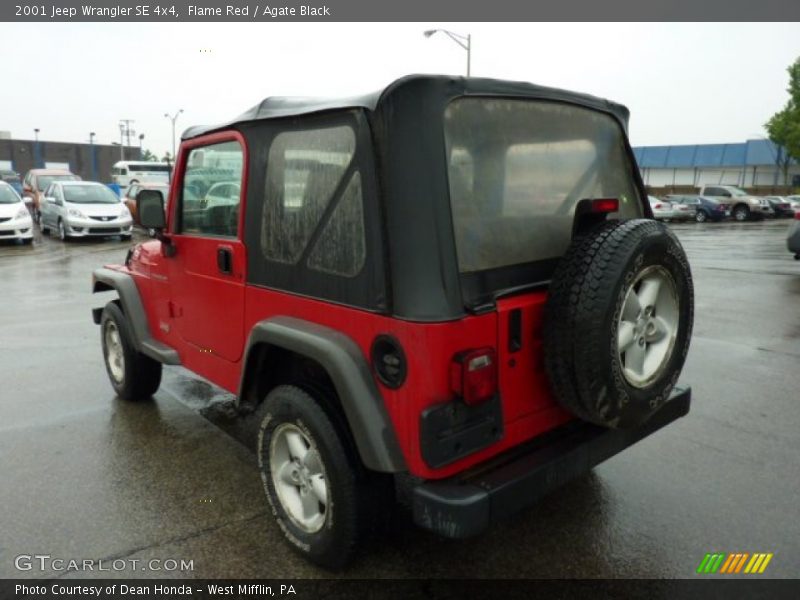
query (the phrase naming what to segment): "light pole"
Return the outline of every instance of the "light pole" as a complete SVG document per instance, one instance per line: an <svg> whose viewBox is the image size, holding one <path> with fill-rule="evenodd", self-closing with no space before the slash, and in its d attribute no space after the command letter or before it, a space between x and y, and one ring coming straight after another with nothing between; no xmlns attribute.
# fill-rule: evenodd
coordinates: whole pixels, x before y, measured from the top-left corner
<svg viewBox="0 0 800 600"><path fill-rule="evenodd" d="M124 123L120 122L119 124L120 132L120 160L123 161L125 160L124 155L124 137L125 127Z"/></svg>
<svg viewBox="0 0 800 600"><path fill-rule="evenodd" d="M37 169L42 165L40 163L41 161L39 142L39 137L40 128L34 128L35 139L34 150L34 165Z"/></svg>
<svg viewBox="0 0 800 600"><path fill-rule="evenodd" d="M448 30L442 29L432 29L424 32L425 37L429 38L438 32L444 33L457 44L467 52L467 77L469 77L471 73L471 34L464 35L458 34Z"/></svg>
<svg viewBox="0 0 800 600"><path fill-rule="evenodd" d="M172 126L172 160L175 160L176 147L175 149L175 124L178 117L183 111L183 109L179 109L172 117L168 112L164 114L165 117L171 120Z"/></svg>
<svg viewBox="0 0 800 600"><path fill-rule="evenodd" d="M90 132L89 136L90 150L90 157L92 173L92 179L95 180L97 179L96 168L96 159L94 142L95 132Z"/></svg>
<svg viewBox="0 0 800 600"><path fill-rule="evenodd" d="M143 157L143 140L145 136L144 134L140 134L138 137L139 141L140 157L141 160Z"/></svg>

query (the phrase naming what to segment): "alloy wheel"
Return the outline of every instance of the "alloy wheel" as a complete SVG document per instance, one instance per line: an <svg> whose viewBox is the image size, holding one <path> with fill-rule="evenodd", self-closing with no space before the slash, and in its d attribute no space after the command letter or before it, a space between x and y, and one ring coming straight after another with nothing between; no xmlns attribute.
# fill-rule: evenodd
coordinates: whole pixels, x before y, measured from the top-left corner
<svg viewBox="0 0 800 600"><path fill-rule="evenodd" d="M640 388L645 387L659 377L671 357L677 335L679 319L679 306L677 289L673 279L669 272L661 266L653 266L642 271L627 290L619 317L617 333L617 347L623 375L630 385Z"/></svg>
<svg viewBox="0 0 800 600"><path fill-rule="evenodd" d="M274 487L281 505L288 516L299 528L308 533L315 533L324 526L328 512L329 492L324 467L317 448L300 428L290 423L283 423L277 427L272 435L270 446L270 469Z"/></svg>

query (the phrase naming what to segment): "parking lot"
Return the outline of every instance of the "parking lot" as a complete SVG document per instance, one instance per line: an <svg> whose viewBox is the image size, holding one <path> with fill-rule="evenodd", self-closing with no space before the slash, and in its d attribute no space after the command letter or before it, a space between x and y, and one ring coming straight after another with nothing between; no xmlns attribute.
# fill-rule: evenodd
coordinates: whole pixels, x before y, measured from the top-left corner
<svg viewBox="0 0 800 600"><path fill-rule="evenodd" d="M343 576L369 578L421 577L691 577L706 552L774 552L766 577L796 577L800 561L800 524L797 494L800 445L800 265L785 249L786 220L751 223L683 224L674 226L689 255L695 281L696 311L692 347L681 381L694 389L691 414L598 467L592 474L551 494L540 504L482 536L465 541L446 541L416 529L399 516L393 529L372 545ZM288 551L265 502L248 427L227 421L225 407L229 397L179 368L168 368L154 402L126 403L115 398L103 367L98 329L91 321L90 309L102 300L89 294L92 268L123 260L129 243L115 240L64 243L37 237L33 246L0 246L0 277L3 307L0 319L0 357L7 377L0 387L0 532L0 577L40 577L41 571L17 571L13 561L18 554L44 554L67 559L193 560L193 569L152 572L133 566L103 576L286 577L331 576ZM47 572L46 576L88 576L84 574Z"/></svg>

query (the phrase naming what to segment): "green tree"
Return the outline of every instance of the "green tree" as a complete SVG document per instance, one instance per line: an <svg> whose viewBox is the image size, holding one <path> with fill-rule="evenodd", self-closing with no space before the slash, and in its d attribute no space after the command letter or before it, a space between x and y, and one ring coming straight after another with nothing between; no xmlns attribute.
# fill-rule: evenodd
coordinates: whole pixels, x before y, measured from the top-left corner
<svg viewBox="0 0 800 600"><path fill-rule="evenodd" d="M789 162L793 159L800 162L800 58L787 68L789 75L789 85L787 89L789 100L783 109L773 115L765 125L769 139L780 147L776 162L782 170L785 185L787 183Z"/></svg>
<svg viewBox="0 0 800 600"><path fill-rule="evenodd" d="M156 155L148 149L145 149L142 154L141 156L142 160L147 161L158 161L158 159Z"/></svg>

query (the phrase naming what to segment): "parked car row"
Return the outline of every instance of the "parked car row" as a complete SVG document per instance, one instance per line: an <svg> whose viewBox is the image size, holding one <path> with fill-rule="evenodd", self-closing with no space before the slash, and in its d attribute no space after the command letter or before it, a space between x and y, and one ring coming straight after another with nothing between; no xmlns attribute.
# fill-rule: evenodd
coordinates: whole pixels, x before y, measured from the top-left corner
<svg viewBox="0 0 800 600"><path fill-rule="evenodd" d="M659 220L670 221L694 220L698 222L721 221L729 217L737 221L744 221L765 218L794 218L800 211L800 196L775 196L757 197L731 186L704 186L701 191L717 195L708 196L703 194L688 195L684 194L672 194L661 198L649 196L650 204L654 217Z"/></svg>
<svg viewBox="0 0 800 600"><path fill-rule="evenodd" d="M667 221L684 221L693 220L698 222L715 221L720 221L731 216L730 205L718 202L712 199L695 195L669 195L664 198L649 196L650 204L655 219Z"/></svg>

